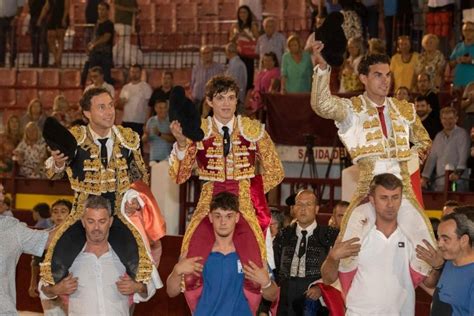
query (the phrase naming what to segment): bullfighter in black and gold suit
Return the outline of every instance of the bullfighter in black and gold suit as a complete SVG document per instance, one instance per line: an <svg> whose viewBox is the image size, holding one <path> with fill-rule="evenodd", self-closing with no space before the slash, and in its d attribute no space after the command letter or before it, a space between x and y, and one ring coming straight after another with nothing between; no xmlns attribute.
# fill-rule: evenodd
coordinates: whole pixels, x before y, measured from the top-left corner
<svg viewBox="0 0 474 316"><path fill-rule="evenodd" d="M67 157L59 151L52 151L52 156L46 162L47 173L50 179L61 179L66 172L75 195L72 212L64 224L59 227L46 255L44 262L41 267L41 275L44 282L51 284L58 282L68 274L68 270L75 258L83 248L86 240L85 232L79 220L83 213L84 202L89 195L100 195L105 197L109 200L114 211L114 219L108 239L110 244L126 268L128 275L140 283L150 281L152 269L152 262L138 230L127 220L120 210L123 195L135 180L142 180L148 184L149 176L140 152L140 140L138 135L130 129L114 125L115 111L113 100L106 90L98 88L87 91L80 102L84 114L90 122L87 126L74 126L69 130L77 142L77 146L73 157Z"/></svg>

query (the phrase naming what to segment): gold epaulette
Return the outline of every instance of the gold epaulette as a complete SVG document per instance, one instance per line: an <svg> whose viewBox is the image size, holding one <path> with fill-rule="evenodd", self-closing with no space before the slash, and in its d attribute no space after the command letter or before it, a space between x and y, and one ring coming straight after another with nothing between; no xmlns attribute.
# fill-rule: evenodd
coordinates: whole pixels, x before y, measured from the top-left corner
<svg viewBox="0 0 474 316"><path fill-rule="evenodd" d="M76 126L71 127L69 131L71 132L71 133L75 138L78 144L79 145L83 143L86 138L87 133L86 126L80 126L76 125Z"/></svg>
<svg viewBox="0 0 474 316"><path fill-rule="evenodd" d="M351 100L351 105L354 111L354 112L359 113L363 110L363 106L362 101L359 96L355 97L352 97Z"/></svg>
<svg viewBox="0 0 474 316"><path fill-rule="evenodd" d="M400 114L404 118L409 122L412 123L415 121L416 117L416 112L413 104L405 100L399 100L395 98L390 98L390 99L397 109Z"/></svg>
<svg viewBox="0 0 474 316"><path fill-rule="evenodd" d="M140 145L140 139L138 134L131 129L130 128L126 128L122 126L115 126L115 124L112 128L116 136L124 147L130 150L138 150Z"/></svg>
<svg viewBox="0 0 474 316"><path fill-rule="evenodd" d="M201 128L204 133L204 138L202 139L207 139L211 136L212 132L212 127L213 125L211 120L213 119L209 116L206 118L202 118L201 121Z"/></svg>
<svg viewBox="0 0 474 316"><path fill-rule="evenodd" d="M251 142L256 142L260 140L264 135L265 130L265 126L260 121L251 119L247 117L243 117L239 115L237 118L238 127L242 136L247 140Z"/></svg>

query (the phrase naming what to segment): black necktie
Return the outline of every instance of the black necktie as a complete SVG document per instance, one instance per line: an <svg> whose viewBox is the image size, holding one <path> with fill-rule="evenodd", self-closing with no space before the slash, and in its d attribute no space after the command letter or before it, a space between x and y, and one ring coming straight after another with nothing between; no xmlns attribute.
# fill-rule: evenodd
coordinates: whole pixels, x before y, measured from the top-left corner
<svg viewBox="0 0 474 316"><path fill-rule="evenodd" d="M223 136L224 154L225 158L227 156L230 150L230 140L229 129L227 126L223 126L222 129L224 133Z"/></svg>
<svg viewBox="0 0 474 316"><path fill-rule="evenodd" d="M298 254L298 258L300 258L305 254L306 250L306 246L307 238L306 239L307 232L306 230L302 230L301 232L302 236L301 241L299 247Z"/></svg>
<svg viewBox="0 0 474 316"><path fill-rule="evenodd" d="M107 138L98 139L99 143L100 141L101 147L100 152L101 162L105 169L107 167L108 159L106 143L108 139L109 138Z"/></svg>

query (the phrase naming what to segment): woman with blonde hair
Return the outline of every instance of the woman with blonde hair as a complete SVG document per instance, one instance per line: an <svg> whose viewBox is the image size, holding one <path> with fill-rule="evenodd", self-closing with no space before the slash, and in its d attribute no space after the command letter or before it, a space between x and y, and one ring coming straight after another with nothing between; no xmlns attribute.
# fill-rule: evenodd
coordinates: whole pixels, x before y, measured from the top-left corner
<svg viewBox="0 0 474 316"><path fill-rule="evenodd" d="M304 50L301 44L300 39L297 35L291 35L287 40L288 52L284 53L282 57L281 76L281 88L280 86L281 93L293 93L308 92L311 90L311 86L313 70L313 66L310 53Z"/></svg>
<svg viewBox="0 0 474 316"><path fill-rule="evenodd" d="M384 41L380 39L376 38L372 38L368 40L368 53L369 55L380 54L385 55L386 53L386 46Z"/></svg>
<svg viewBox="0 0 474 316"><path fill-rule="evenodd" d="M23 130L22 130L19 117L16 115L11 115L8 119L6 125L6 131L5 135L7 140L11 142L16 146L18 145L21 140L23 136Z"/></svg>
<svg viewBox="0 0 474 316"><path fill-rule="evenodd" d="M44 112L42 102L38 99L36 98L31 100L27 108L27 112L21 119L21 125L24 129L26 127L27 123L32 122L36 123L38 127L39 127L42 132L47 115Z"/></svg>
<svg viewBox="0 0 474 316"><path fill-rule="evenodd" d="M341 93L353 92L365 90L363 86L359 79L358 66L364 54L363 41L362 37L353 37L348 40L347 47L347 53L348 57L344 62L341 73L341 83L339 91Z"/></svg>
<svg viewBox="0 0 474 316"><path fill-rule="evenodd" d="M422 42L423 52L419 56L418 61L415 67L416 74L427 73L431 76L429 77L434 79L433 86L438 88L442 85L442 81L446 64L445 57L442 52L438 49L439 45L439 38L434 34L427 34L423 36Z"/></svg>
<svg viewBox="0 0 474 316"><path fill-rule="evenodd" d="M53 104L53 111L51 115L52 116L56 118L63 126L68 127L69 127L71 121L68 113L69 109L69 104L67 100L64 95L59 95L55 97Z"/></svg>
<svg viewBox="0 0 474 316"><path fill-rule="evenodd" d="M34 122L28 122L25 128L23 139L16 148L13 153L15 159L19 165L19 175L28 178L45 178L44 167L44 161L48 158L47 147L39 128Z"/></svg>

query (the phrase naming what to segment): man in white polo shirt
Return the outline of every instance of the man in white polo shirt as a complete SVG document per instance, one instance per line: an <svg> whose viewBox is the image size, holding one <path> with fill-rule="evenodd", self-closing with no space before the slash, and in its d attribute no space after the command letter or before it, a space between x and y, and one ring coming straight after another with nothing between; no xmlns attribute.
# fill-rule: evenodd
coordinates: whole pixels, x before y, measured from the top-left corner
<svg viewBox="0 0 474 316"><path fill-rule="evenodd" d="M369 199L376 216L375 224L360 244L358 237L342 242L339 239L329 253L322 267L322 276L324 283L331 284L339 277L345 297L346 309L346 316L371 315L398 316L412 316L415 312L415 287L419 281L418 277L411 278L413 274L409 264L416 254L413 246L397 224L397 218L402 200L403 183L394 174L384 173L374 177L370 185ZM355 255L359 256L358 265L355 270L345 271L339 264L341 259ZM424 281L426 283L431 282L432 278L437 277L434 270Z"/></svg>
<svg viewBox="0 0 474 316"><path fill-rule="evenodd" d="M122 126L130 128L141 136L143 135L143 128L146 121L150 116L151 110L148 103L153 91L150 85L146 82L141 80L142 67L139 65L131 65L129 72L129 76L130 82L123 86L120 94L120 98L118 108L123 108Z"/></svg>

